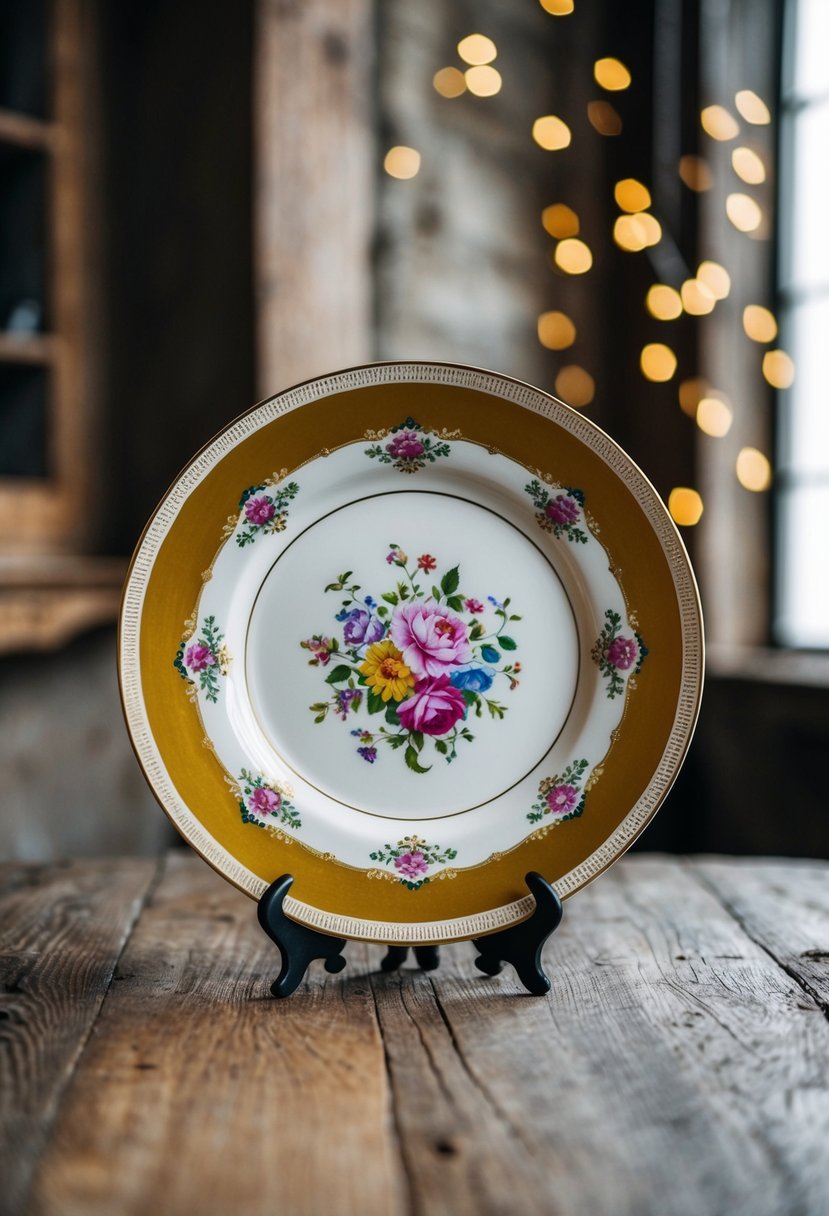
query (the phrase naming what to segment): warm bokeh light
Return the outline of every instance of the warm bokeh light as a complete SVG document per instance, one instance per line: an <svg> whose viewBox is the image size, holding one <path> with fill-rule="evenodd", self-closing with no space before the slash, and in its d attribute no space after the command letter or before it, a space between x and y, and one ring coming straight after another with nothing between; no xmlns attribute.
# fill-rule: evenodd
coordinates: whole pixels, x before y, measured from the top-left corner
<svg viewBox="0 0 829 1216"><path fill-rule="evenodd" d="M634 218L638 224L644 236L645 246L650 247L659 243L662 237L662 230L661 226L654 216L645 212L641 212L636 214Z"/></svg>
<svg viewBox="0 0 829 1216"><path fill-rule="evenodd" d="M502 78L497 69L488 65L480 65L468 68L464 74L465 84L471 94L481 97L488 97L496 95L502 87Z"/></svg>
<svg viewBox="0 0 829 1216"><path fill-rule="evenodd" d="M576 328L572 320L565 313L558 311L548 311L538 316L537 327L539 341L546 348L552 350L562 350L568 348L574 343L576 336Z"/></svg>
<svg viewBox="0 0 829 1216"><path fill-rule="evenodd" d="M765 166L757 153L748 147L741 146L733 149L731 157L734 172L745 182L753 185L762 184L766 178Z"/></svg>
<svg viewBox="0 0 829 1216"><path fill-rule="evenodd" d="M746 334L750 339L760 343L767 343L772 341L777 337L778 329L776 320L772 312L763 306L755 305L749 305L744 308L743 315L743 327Z"/></svg>
<svg viewBox="0 0 829 1216"><path fill-rule="evenodd" d="M707 435L718 438L726 435L730 429L733 421L732 411L726 403L717 397L703 397L698 404L696 412L696 421L699 428Z"/></svg>
<svg viewBox="0 0 829 1216"><path fill-rule="evenodd" d="M785 351L779 349L766 352L763 358L762 367L763 375L769 384L778 389L786 389L793 383L795 376L795 366L793 360Z"/></svg>
<svg viewBox="0 0 829 1216"><path fill-rule="evenodd" d="M574 275L583 274L590 270L593 260L590 248L582 241L576 238L568 238L560 241L555 250L554 257L555 264L566 273Z"/></svg>
<svg viewBox="0 0 829 1216"><path fill-rule="evenodd" d="M716 298L708 286L698 279L689 279L683 283L680 291L683 306L686 312L691 315L698 316L706 315L714 309L716 302Z"/></svg>
<svg viewBox="0 0 829 1216"><path fill-rule="evenodd" d="M593 100L588 103L587 108L588 118L591 124L598 133L605 136L615 136L621 134L623 128L622 119L614 107L608 102L600 100Z"/></svg>
<svg viewBox="0 0 829 1216"><path fill-rule="evenodd" d="M678 171L681 179L688 188L696 192L705 192L713 187L713 175L707 162L698 156L687 154L680 158Z"/></svg>
<svg viewBox="0 0 829 1216"><path fill-rule="evenodd" d="M641 370L646 379L657 382L665 382L670 380L676 371L677 359L670 347L661 343L652 343L646 345L642 350L640 357L640 364Z"/></svg>
<svg viewBox="0 0 829 1216"><path fill-rule="evenodd" d="M738 111L745 121L754 125L765 125L771 122L771 115L765 102L752 90L740 90L735 97L735 104Z"/></svg>
<svg viewBox="0 0 829 1216"><path fill-rule="evenodd" d="M555 16L563 16L571 14L574 10L574 0L540 0L540 4L545 11Z"/></svg>
<svg viewBox="0 0 829 1216"><path fill-rule="evenodd" d="M644 211L651 205L651 196L649 190L640 182L633 178L627 178L616 183L614 190L614 198L620 209L626 212L633 213Z"/></svg>
<svg viewBox="0 0 829 1216"><path fill-rule="evenodd" d="M532 131L533 137L538 144L546 150L560 150L567 147L571 141L571 134L570 129L564 121L553 115L546 115L535 120Z"/></svg>
<svg viewBox="0 0 829 1216"><path fill-rule="evenodd" d="M706 260L699 264L696 278L710 290L716 300L723 300L730 294L731 280L727 270L717 262Z"/></svg>
<svg viewBox="0 0 829 1216"><path fill-rule="evenodd" d="M748 233L757 230L763 218L761 209L754 199L744 193L732 193L727 196L726 203L726 213L731 222L739 231Z"/></svg>
<svg viewBox="0 0 829 1216"><path fill-rule="evenodd" d="M474 66L488 64L497 57L497 49L495 43L489 38L481 34L473 33L462 39L457 46L457 50L460 57L466 63Z"/></svg>
<svg viewBox="0 0 829 1216"><path fill-rule="evenodd" d="M733 139L739 132L739 125L734 117L725 107L718 105L711 105L702 109L700 117L701 124L706 133L712 138L719 141L727 141Z"/></svg>
<svg viewBox="0 0 829 1216"><path fill-rule="evenodd" d="M405 180L415 177L419 171L421 163L421 155L416 149L406 146L393 146L387 153L384 160L384 169L391 176L398 179Z"/></svg>
<svg viewBox="0 0 829 1216"><path fill-rule="evenodd" d="M745 489L756 492L761 492L769 488L772 478L772 472L770 463L767 457L757 449L752 447L744 447L739 453L736 460L736 473L738 481Z"/></svg>
<svg viewBox="0 0 829 1216"><path fill-rule="evenodd" d="M673 288L668 285L656 284L649 289L646 298L646 306L651 315L657 319L665 321L676 319L680 316L683 310L680 294Z"/></svg>
<svg viewBox="0 0 829 1216"><path fill-rule="evenodd" d="M672 518L678 525L687 527L696 525L702 516L704 508L702 498L696 490L686 487L676 487L670 491L668 502L668 508Z"/></svg>
<svg viewBox="0 0 829 1216"><path fill-rule="evenodd" d="M563 366L556 376L555 389L557 396L574 407L581 408L590 404L595 396L595 383L593 377L583 368L575 364Z"/></svg>
<svg viewBox="0 0 829 1216"><path fill-rule="evenodd" d="M579 218L576 212L565 204L557 203L544 208L542 215L542 225L549 234L557 239L561 239L578 235L580 227Z"/></svg>
<svg viewBox="0 0 829 1216"><path fill-rule="evenodd" d="M692 418L696 416L696 411L699 403L709 391L708 383L703 378L697 377L684 379L680 384L678 390L679 403L683 412Z"/></svg>
<svg viewBox="0 0 829 1216"><path fill-rule="evenodd" d="M594 64L594 76L597 83L608 91L620 91L628 88L631 83L631 74L625 65L617 59L612 57L597 59Z"/></svg>
<svg viewBox="0 0 829 1216"><path fill-rule="evenodd" d="M467 88L463 73L457 68L450 65L437 71L433 78L433 86L440 95L446 98L455 98L463 94Z"/></svg>
<svg viewBox="0 0 829 1216"><path fill-rule="evenodd" d="M639 216L623 215L617 218L614 224L613 234L616 244L625 251L634 252L640 251L646 247L647 242L644 228L639 221Z"/></svg>

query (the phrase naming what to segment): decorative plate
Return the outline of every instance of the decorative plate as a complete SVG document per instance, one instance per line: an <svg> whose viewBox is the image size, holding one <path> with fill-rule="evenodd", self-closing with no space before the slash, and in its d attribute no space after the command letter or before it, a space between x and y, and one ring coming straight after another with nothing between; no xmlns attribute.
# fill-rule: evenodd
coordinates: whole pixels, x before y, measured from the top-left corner
<svg viewBox="0 0 829 1216"><path fill-rule="evenodd" d="M127 578L120 627L120 673L127 724L147 780L179 831L212 866L254 898L285 871L296 879L285 911L303 923L345 937L392 942L432 942L480 935L521 920L532 910L523 875L539 870L565 898L616 860L649 821L678 773L694 728L702 684L702 624L695 583L682 542L653 487L617 445L583 416L528 385L469 367L390 362L343 372L286 391L240 418L202 450L174 485L145 530Z"/></svg>

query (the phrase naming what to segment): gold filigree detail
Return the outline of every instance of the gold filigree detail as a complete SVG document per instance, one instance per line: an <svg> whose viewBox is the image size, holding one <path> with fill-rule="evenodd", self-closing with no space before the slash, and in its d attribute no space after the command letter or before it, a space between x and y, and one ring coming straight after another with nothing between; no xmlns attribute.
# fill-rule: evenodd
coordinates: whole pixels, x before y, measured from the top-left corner
<svg viewBox="0 0 829 1216"><path fill-rule="evenodd" d="M202 747L207 750L215 752L215 745L211 739L207 736L204 736L202 740Z"/></svg>
<svg viewBox="0 0 829 1216"><path fill-rule="evenodd" d="M217 658L221 675L225 677L228 673L233 662L233 658L229 651L226 643L222 643L217 652Z"/></svg>
<svg viewBox="0 0 829 1216"><path fill-rule="evenodd" d="M239 515L229 515L222 529L222 536L226 539L234 534L239 519Z"/></svg>
<svg viewBox="0 0 829 1216"><path fill-rule="evenodd" d="M595 785L602 775L604 768L603 764L595 766L584 785L584 791L586 795Z"/></svg>
<svg viewBox="0 0 829 1216"><path fill-rule="evenodd" d="M196 617L193 615L185 620L182 637L182 641L186 642L192 637L196 630Z"/></svg>
<svg viewBox="0 0 829 1216"><path fill-rule="evenodd" d="M372 429L366 430L364 433L364 440L380 440L388 436L389 432L388 428L381 428L376 430Z"/></svg>
<svg viewBox="0 0 829 1216"><path fill-rule="evenodd" d="M212 579L213 575L212 567L201 572L201 579L203 583L206 583Z"/></svg>

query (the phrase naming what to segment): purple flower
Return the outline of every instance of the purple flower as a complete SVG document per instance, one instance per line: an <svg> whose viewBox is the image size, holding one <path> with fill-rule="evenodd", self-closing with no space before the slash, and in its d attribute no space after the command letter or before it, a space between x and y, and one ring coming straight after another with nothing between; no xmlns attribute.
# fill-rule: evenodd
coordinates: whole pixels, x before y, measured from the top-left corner
<svg viewBox="0 0 829 1216"><path fill-rule="evenodd" d="M363 609L355 608L345 614L342 618L345 622L343 630L343 636L347 645L354 646L373 643L379 640L384 634L384 625L380 619L372 616Z"/></svg>
<svg viewBox="0 0 829 1216"><path fill-rule="evenodd" d="M553 787L546 795L546 801L551 814L563 816L572 812L577 806L579 799L578 790L572 784L562 784Z"/></svg>
<svg viewBox="0 0 829 1216"><path fill-rule="evenodd" d="M467 598L465 601L465 606L467 611L472 614L479 614L485 612L485 605L475 598Z"/></svg>
<svg viewBox="0 0 829 1216"><path fill-rule="evenodd" d="M429 867L423 853L419 849L401 854L394 859L394 865L401 876L407 879L414 880L427 872Z"/></svg>
<svg viewBox="0 0 829 1216"><path fill-rule="evenodd" d="M275 515L275 508L271 499L264 495L259 497L250 497L244 505L244 513L248 521L258 527L268 522Z"/></svg>
<svg viewBox="0 0 829 1216"><path fill-rule="evenodd" d="M386 450L393 458L398 459L410 460L415 459L423 455L425 449L423 444L416 432L409 430L404 430L394 436L390 443L386 444Z"/></svg>
<svg viewBox="0 0 829 1216"><path fill-rule="evenodd" d="M607 659L610 664L620 670L627 670L637 661L639 650L635 640L621 636L614 639L610 644L607 651Z"/></svg>
<svg viewBox="0 0 829 1216"><path fill-rule="evenodd" d="M579 509L577 502L569 496L560 494L548 502L544 509L545 515L555 523L565 525L574 523L578 517Z"/></svg>
<svg viewBox="0 0 829 1216"><path fill-rule="evenodd" d="M415 675L438 677L444 674L447 668L469 663L473 657L466 626L463 621L444 606L430 601L412 601L395 609L390 628L390 637L402 654L404 662Z"/></svg>
<svg viewBox="0 0 829 1216"><path fill-rule="evenodd" d="M199 641L190 645L187 649L185 656L185 666L196 673L210 667L216 665L217 660L211 649Z"/></svg>
<svg viewBox="0 0 829 1216"><path fill-rule="evenodd" d="M376 747L370 746L368 747L359 747L356 752L365 760L369 763L372 764L377 760L377 751Z"/></svg>
<svg viewBox="0 0 829 1216"><path fill-rule="evenodd" d="M345 688L337 692L335 698L335 709L343 722L347 718L349 711L358 709L363 695L361 690Z"/></svg>
<svg viewBox="0 0 829 1216"><path fill-rule="evenodd" d="M246 804L249 817L264 822L268 817L276 814L281 806L282 802L281 796L275 791L266 787L258 787L246 798Z"/></svg>
<svg viewBox="0 0 829 1216"><path fill-rule="evenodd" d="M455 687L444 674L435 679L423 679L417 683L411 695L398 706L398 717L405 730L416 731L433 736L445 735L466 714L466 704L461 691Z"/></svg>

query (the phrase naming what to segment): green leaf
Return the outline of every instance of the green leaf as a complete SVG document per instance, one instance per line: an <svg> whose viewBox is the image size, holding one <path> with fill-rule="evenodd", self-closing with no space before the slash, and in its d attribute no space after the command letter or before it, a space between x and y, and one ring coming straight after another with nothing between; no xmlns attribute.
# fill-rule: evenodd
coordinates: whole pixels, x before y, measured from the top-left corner
<svg viewBox="0 0 829 1216"><path fill-rule="evenodd" d="M399 601L397 595L391 592L387 593L383 593L381 598L391 605L397 605Z"/></svg>
<svg viewBox="0 0 829 1216"><path fill-rule="evenodd" d="M459 567L456 565L445 574L441 581L441 589L446 596L451 596L457 591L459 584Z"/></svg>
<svg viewBox="0 0 829 1216"><path fill-rule="evenodd" d="M479 694L469 689L464 689L462 692L463 699L468 706L475 706L479 701Z"/></svg>
<svg viewBox="0 0 829 1216"><path fill-rule="evenodd" d="M517 649L517 644L511 637L504 635L500 635L498 639L500 645L504 650L513 651Z"/></svg>
<svg viewBox="0 0 829 1216"><path fill-rule="evenodd" d="M418 755L415 749L411 745L406 747L405 756L405 761L408 767L414 772L422 774L430 771L431 766L421 766L418 761Z"/></svg>
<svg viewBox="0 0 829 1216"><path fill-rule="evenodd" d="M421 731L412 731L410 734L410 738L413 745L418 752L422 750L424 743L424 737Z"/></svg>
<svg viewBox="0 0 829 1216"><path fill-rule="evenodd" d="M451 608L454 611L461 611L463 607L463 601L461 597L456 595L454 595L447 598L447 606Z"/></svg>
<svg viewBox="0 0 829 1216"><path fill-rule="evenodd" d="M347 680L352 673L351 668L341 663L335 667L326 678L326 683L333 685Z"/></svg>
<svg viewBox="0 0 829 1216"><path fill-rule="evenodd" d="M440 603L441 596L440 592L436 585L432 585L432 595L435 601Z"/></svg>
<svg viewBox="0 0 829 1216"><path fill-rule="evenodd" d="M386 704L378 694L370 688L367 693L367 706L369 714L375 714L383 712L386 708Z"/></svg>
<svg viewBox="0 0 829 1216"><path fill-rule="evenodd" d="M448 751L448 746L444 741L436 739L434 742L435 747L438 752L443 755L446 755Z"/></svg>
<svg viewBox="0 0 829 1216"><path fill-rule="evenodd" d="M391 702L387 704L385 712L385 718L386 722L393 726L400 726L400 721L395 704Z"/></svg>
<svg viewBox="0 0 829 1216"><path fill-rule="evenodd" d="M387 739L390 746L395 750L407 743L406 735L398 735L396 736L386 736Z"/></svg>
<svg viewBox="0 0 829 1216"><path fill-rule="evenodd" d="M478 620L475 620L470 630L469 634L470 640L475 640L483 636L485 632L484 627Z"/></svg>

